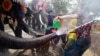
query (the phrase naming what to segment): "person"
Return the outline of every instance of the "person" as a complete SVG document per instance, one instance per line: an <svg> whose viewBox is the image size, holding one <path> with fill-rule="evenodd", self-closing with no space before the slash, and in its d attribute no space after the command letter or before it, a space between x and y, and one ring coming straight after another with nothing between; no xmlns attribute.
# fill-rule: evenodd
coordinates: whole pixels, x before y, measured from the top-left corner
<svg viewBox="0 0 100 56"><path fill-rule="evenodd" d="M54 10L49 10L48 13L48 25L49 27L53 26L53 20L55 17L56 16L54 12L52 11Z"/></svg>
<svg viewBox="0 0 100 56"><path fill-rule="evenodd" d="M47 4L45 0L38 0L38 3L36 4L36 8L38 11L42 10L40 11L46 12Z"/></svg>
<svg viewBox="0 0 100 56"><path fill-rule="evenodd" d="M65 51L64 56L82 56L82 55L89 47L91 43L90 33L91 25L87 24L88 26L89 27L83 26L82 29L79 31L83 32L78 36L77 35L78 40L71 46L67 49ZM63 24L64 24L64 20L68 19L71 18L69 19L77 18L78 19L77 24L77 26L80 26L86 22L87 22L88 19L91 18L89 14L89 10L85 7L83 6L79 6L77 10L77 13L71 14L72 15L67 15L59 16L55 17L54 21L58 20L63 21L61 24L64 26ZM63 33L62 31L59 31L58 32L57 34L59 35L64 33L64 32L66 29L66 27L64 31L63 29ZM78 31L80 29L79 27ZM84 33L85 31L85 35ZM66 21L65 20L65 22L66 22ZM88 30L87 31L87 29L88 29ZM60 32L62 33L60 33L59 33ZM87 33L87 34L86 35L86 33Z"/></svg>
<svg viewBox="0 0 100 56"><path fill-rule="evenodd" d="M68 34L67 39L68 40L65 46L65 49L69 48L69 47L75 43L77 39L77 34L75 29L71 29L70 31L72 31ZM77 24L77 19L75 18L73 19L71 19L69 23L71 27L72 26L76 26Z"/></svg>

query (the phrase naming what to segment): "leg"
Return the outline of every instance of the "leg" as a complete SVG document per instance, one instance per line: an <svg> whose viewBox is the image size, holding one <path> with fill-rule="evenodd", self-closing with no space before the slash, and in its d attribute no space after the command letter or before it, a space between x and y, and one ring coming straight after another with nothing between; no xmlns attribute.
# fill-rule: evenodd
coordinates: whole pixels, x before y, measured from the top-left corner
<svg viewBox="0 0 100 56"><path fill-rule="evenodd" d="M9 26L13 31L14 33L14 30L13 25L9 24Z"/></svg>
<svg viewBox="0 0 100 56"><path fill-rule="evenodd" d="M4 26L0 18L0 30L4 31Z"/></svg>
<svg viewBox="0 0 100 56"><path fill-rule="evenodd" d="M21 26L18 25L14 31L16 37L22 38L22 30Z"/></svg>
<svg viewBox="0 0 100 56"><path fill-rule="evenodd" d="M61 39L63 43L63 47L62 45L63 49L66 43L66 34L62 35L61 34Z"/></svg>
<svg viewBox="0 0 100 56"><path fill-rule="evenodd" d="M21 27L25 33L26 32L28 35L29 33L29 31L28 26L27 26L23 23L21 26Z"/></svg>

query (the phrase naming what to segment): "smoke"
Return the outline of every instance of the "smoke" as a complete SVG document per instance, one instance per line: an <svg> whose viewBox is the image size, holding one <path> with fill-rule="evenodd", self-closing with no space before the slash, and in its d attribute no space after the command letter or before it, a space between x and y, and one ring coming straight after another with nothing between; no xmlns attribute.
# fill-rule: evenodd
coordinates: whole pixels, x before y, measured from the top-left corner
<svg viewBox="0 0 100 56"><path fill-rule="evenodd" d="M81 4L86 8L87 8L91 11L95 13L100 13L100 0L82 0Z"/></svg>
<svg viewBox="0 0 100 56"><path fill-rule="evenodd" d="M91 13L92 12L94 14L99 14L100 12L100 8L99 3L100 5L100 0L85 0L81 1L81 3L79 5L80 8L81 6L81 9L77 9L78 12L75 13L78 14L78 18L66 18L66 23L63 22L63 24L64 26L57 31L58 36L59 35L66 32L67 34L72 31L74 31L74 30L84 26L85 25L89 24L89 23L93 22L94 17L93 19ZM73 16L73 15L72 14L72 16Z"/></svg>

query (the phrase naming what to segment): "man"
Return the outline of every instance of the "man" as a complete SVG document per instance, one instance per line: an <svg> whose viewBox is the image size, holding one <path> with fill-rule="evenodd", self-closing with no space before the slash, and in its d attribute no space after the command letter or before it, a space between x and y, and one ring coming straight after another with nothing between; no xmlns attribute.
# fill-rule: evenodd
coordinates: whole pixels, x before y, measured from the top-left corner
<svg viewBox="0 0 100 56"><path fill-rule="evenodd" d="M53 20L55 17L56 16L54 12L52 11L54 10L50 10L49 12L48 10L48 26L51 26L49 27L53 26Z"/></svg>
<svg viewBox="0 0 100 56"><path fill-rule="evenodd" d="M80 30L82 33L79 36L76 36L80 38L75 42L75 44L72 45L71 47L66 50L65 50L64 56L82 56L83 53L87 50L87 48L89 48L90 44L91 41L90 41L90 33L89 33L91 28L91 25L89 25L88 27L83 26L82 29ZM82 6L79 6L77 10L77 13L76 14L71 14L71 15L63 15L63 16L58 16L54 20L59 20L63 22L61 24L63 25L63 28L66 25L64 24L64 20L66 20L66 19L73 19L73 18L77 18L79 20L77 21L77 26L80 26L83 25L85 23L88 22L88 19L90 19L89 11L87 10L88 9ZM63 34L66 29L65 27L63 31L59 31L57 32L58 35ZM78 30L79 30L80 28ZM89 29L87 30L87 29ZM84 32L86 32L84 33ZM89 30L89 31L88 31Z"/></svg>

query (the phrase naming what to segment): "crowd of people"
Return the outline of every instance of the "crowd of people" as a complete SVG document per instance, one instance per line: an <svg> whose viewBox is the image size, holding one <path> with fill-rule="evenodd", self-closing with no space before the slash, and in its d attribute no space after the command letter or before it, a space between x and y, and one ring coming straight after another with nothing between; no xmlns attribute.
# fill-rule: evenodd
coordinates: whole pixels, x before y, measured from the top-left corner
<svg viewBox="0 0 100 56"><path fill-rule="evenodd" d="M42 0L38 0L38 4L37 2L36 7L31 7L34 5L32 5L28 7L25 4L25 9L26 7L28 11L27 11L28 13L26 15L31 17L31 14L33 18L31 18L35 25L35 26L34 26L38 31L42 30L41 31L45 30L45 32L46 30L45 35L47 35L51 33L56 33L56 36L52 37L54 38L50 40L50 43L49 41L46 43L44 43L48 45L44 46L39 47L41 48L36 48L38 52L40 52L44 54L44 51L46 54L44 55L49 55L46 52L46 50L47 52L50 46L51 46L53 51L54 50L57 48L57 44L59 49L60 46L60 50L61 49L64 51L63 54L59 54L59 56L63 55L66 56L82 56L85 51L90 47L91 41L90 31L91 29L91 23L85 24L87 25L82 26L80 26L89 21L87 20L92 18L91 17L89 13L89 10L85 7L82 5L78 6L78 7L74 13L70 14L63 15L61 11L58 11L60 12L56 14L53 9L48 11L46 11L47 4L43 1ZM44 22L40 23L42 22L41 21L44 21L43 20L41 17L42 14L37 13L33 15L33 13L31 12L36 11L44 13L47 17L45 17L46 19L43 19L45 20L45 23L46 21L47 23L48 21L47 26ZM44 27L44 28L39 24L42 24L42 23L43 23L44 23L43 25ZM22 12L18 13L22 15L19 16L23 16L24 14L24 13L22 14L20 13ZM60 40L61 42L61 44L59 45L58 44ZM59 50L59 51L57 49L58 53L62 52ZM39 27L38 27L36 28L36 25L38 25ZM74 27L77 27L78 27L80 28L74 29L76 28ZM35 36L38 37L43 36L41 35L39 36ZM31 19L29 22L29 25L30 23ZM18 2L17 6L19 4ZM39 20L36 19L40 18L39 19ZM38 28L41 27L41 28L42 29ZM34 17L37 16L36 18ZM30 17L26 17L28 18ZM26 19L28 20L30 20L28 19ZM47 21L46 20L47 19L48 20ZM16 33L18 33L17 31ZM31 11L32 10L34 11Z"/></svg>
<svg viewBox="0 0 100 56"><path fill-rule="evenodd" d="M60 12L58 14L54 13L54 10L53 9L51 10L46 11L47 4L41 0L39 0L36 6L36 10L43 11L45 14L46 12L48 22L46 30L46 33L44 34L49 34L55 32L56 32L57 35L53 37L55 38L52 40L53 49L57 47L56 46L60 39L61 39L62 43L63 43L62 47L65 51L64 52L64 56L82 56L82 55L89 47L91 43L90 33L89 33L91 28L91 24L87 24L86 26L76 29L69 29L71 32L68 34L64 32L66 32L66 28L62 30L64 30L65 31L59 30L61 31L57 31L57 30L66 26L68 27L68 25L70 26L77 27L83 25L87 20L91 18L90 13L89 15L89 10L82 5L78 6L78 7L74 13L70 14L64 15ZM54 28L54 25L53 25L55 21L56 21L60 22L60 26L58 28ZM65 22L68 22L66 25ZM69 19L71 20L68 20Z"/></svg>

